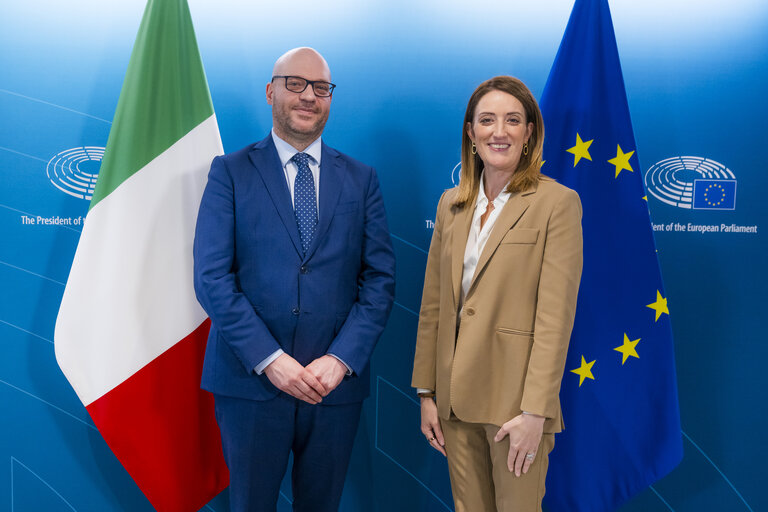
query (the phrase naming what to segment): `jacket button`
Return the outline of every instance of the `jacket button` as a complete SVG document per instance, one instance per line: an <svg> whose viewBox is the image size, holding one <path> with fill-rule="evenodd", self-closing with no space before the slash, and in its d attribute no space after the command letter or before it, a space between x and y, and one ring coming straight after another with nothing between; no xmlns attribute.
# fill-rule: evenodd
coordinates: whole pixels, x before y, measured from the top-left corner
<svg viewBox="0 0 768 512"><path fill-rule="evenodd" d="M466 310L466 314L469 316L471 316L475 314L475 310L472 308L467 308Z"/></svg>
<svg viewBox="0 0 768 512"><path fill-rule="evenodd" d="M300 268L300 272L303 274L307 274L309 271L306 265L302 265Z"/></svg>
<svg viewBox="0 0 768 512"><path fill-rule="evenodd" d="M295 315L299 315L300 311L299 308L293 308L292 313Z"/></svg>

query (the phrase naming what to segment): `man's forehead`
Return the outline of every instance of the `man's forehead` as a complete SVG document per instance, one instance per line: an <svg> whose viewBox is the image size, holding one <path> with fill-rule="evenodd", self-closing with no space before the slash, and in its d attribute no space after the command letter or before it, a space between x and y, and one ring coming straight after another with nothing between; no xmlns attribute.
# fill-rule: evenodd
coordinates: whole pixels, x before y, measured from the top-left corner
<svg viewBox="0 0 768 512"><path fill-rule="evenodd" d="M277 60L273 69L273 75L292 75L301 76L308 79L319 79L330 80L330 70L324 58L317 52L310 48L297 48L286 53Z"/></svg>

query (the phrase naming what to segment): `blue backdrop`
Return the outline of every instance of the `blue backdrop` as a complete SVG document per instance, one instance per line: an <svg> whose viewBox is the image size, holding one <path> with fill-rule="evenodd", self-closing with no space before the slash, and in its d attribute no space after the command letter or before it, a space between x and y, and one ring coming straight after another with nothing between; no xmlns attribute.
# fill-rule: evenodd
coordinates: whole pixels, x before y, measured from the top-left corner
<svg viewBox="0 0 768 512"><path fill-rule="evenodd" d="M497 73L517 75L540 96L572 8L572 0L532 2L473 1L308 2L301 0L275 6L258 2L189 0L226 152L263 138L271 126L271 112L263 95L275 58L292 46L313 45L329 60L337 88L324 138L332 145L378 168L398 260L397 305L373 359L373 395L366 403L342 507L344 512L373 510L436 511L453 510L445 463L424 442L418 428L418 406L408 385L423 275L436 201L456 176L463 110L476 84ZM637 143L674 328L685 457L677 470L623 507L622 511L768 510L761 462L768 459L768 445L759 437L768 427L763 365L768 354L764 332L766 265L759 263L768 248L762 229L768 226L761 193L768 187L763 157L768 109L768 4L759 0L733 0L727 3L650 0L642 3L618 2L611 7ZM88 175L97 172L145 0L115 2L30 0L0 5L0 411L0 511L144 511L152 508L111 454L55 362L52 343L54 322L88 203ZM692 199L694 180L716 172L735 181L729 209L710 209ZM222 512L228 508L222 495L204 509ZM289 510L290 488L285 485L280 509ZM76 181L68 165L79 162L81 171Z"/></svg>

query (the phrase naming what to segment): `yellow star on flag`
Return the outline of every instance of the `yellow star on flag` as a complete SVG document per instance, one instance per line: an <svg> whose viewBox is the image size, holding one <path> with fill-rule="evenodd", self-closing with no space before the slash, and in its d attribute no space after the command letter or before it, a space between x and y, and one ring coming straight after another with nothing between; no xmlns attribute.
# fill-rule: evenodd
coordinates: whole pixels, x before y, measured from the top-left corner
<svg viewBox="0 0 768 512"><path fill-rule="evenodd" d="M657 289L657 297L655 302L647 305L646 307L653 309L656 312L655 317L656 322L664 312L669 316L669 310L667 304L667 298L663 298Z"/></svg>
<svg viewBox="0 0 768 512"><path fill-rule="evenodd" d="M576 137L576 145L566 151L574 154L574 167L577 165L581 158L585 158L588 160L592 161L591 157L588 150L594 139L585 142L581 139L579 134L577 132Z"/></svg>
<svg viewBox="0 0 768 512"><path fill-rule="evenodd" d="M596 380L591 371L591 369L596 361L597 360L587 363L584 357L582 354L581 359L581 365L578 369L569 370L573 373L579 375L579 388L587 377L588 379Z"/></svg>
<svg viewBox="0 0 768 512"><path fill-rule="evenodd" d="M621 353L622 353L622 365L625 363L629 356L640 358L635 349L637 343L642 339L630 340L625 332L624 334L623 344L620 346L613 349Z"/></svg>
<svg viewBox="0 0 768 512"><path fill-rule="evenodd" d="M615 166L615 178L617 178L622 170L627 170L633 173L633 170L629 162L630 157L634 154L634 150L627 153L624 153L619 145L617 145L617 156L607 161L611 164Z"/></svg>

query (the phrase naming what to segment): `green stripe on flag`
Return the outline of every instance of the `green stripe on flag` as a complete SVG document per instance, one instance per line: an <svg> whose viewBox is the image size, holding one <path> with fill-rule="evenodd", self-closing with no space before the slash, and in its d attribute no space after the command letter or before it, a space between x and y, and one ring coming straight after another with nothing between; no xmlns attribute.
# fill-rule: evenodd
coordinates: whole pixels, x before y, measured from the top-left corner
<svg viewBox="0 0 768 512"><path fill-rule="evenodd" d="M195 127L214 113L205 75L197 44L187 2L182 0L149 0L147 4L128 66L90 208L114 191L120 184L163 152Z"/></svg>

